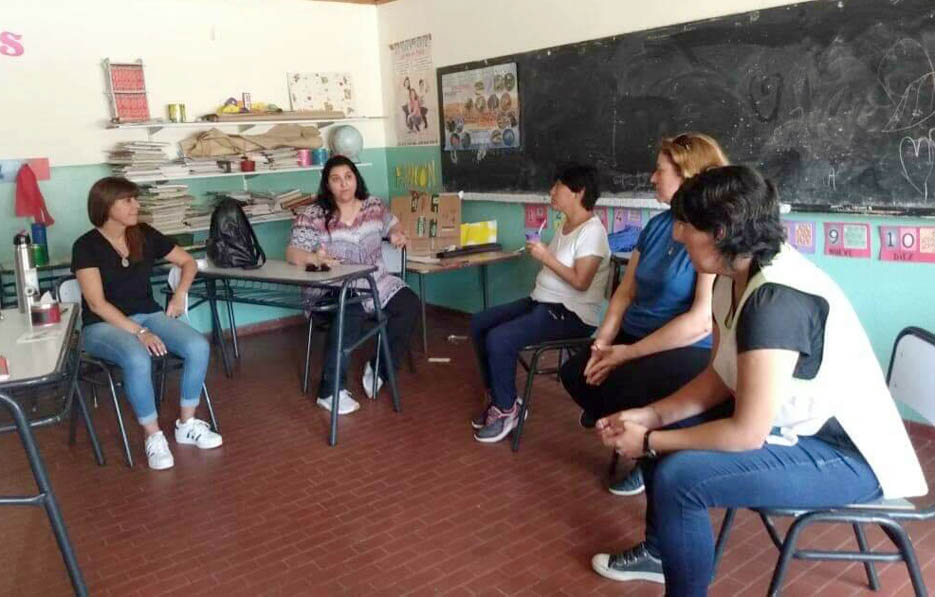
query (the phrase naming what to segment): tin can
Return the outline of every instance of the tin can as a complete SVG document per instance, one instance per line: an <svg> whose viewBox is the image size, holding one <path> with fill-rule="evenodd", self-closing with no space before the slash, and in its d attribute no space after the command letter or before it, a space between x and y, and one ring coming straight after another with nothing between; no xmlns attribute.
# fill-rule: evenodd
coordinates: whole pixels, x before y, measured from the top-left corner
<svg viewBox="0 0 935 597"><path fill-rule="evenodd" d="M168 116L170 121L176 123L182 123L186 122L186 116L185 105L180 103L173 104L168 104Z"/></svg>
<svg viewBox="0 0 935 597"><path fill-rule="evenodd" d="M297 166L311 166L311 151L308 149L297 149Z"/></svg>
<svg viewBox="0 0 935 597"><path fill-rule="evenodd" d="M328 149L321 147L323 148L318 148L312 151L312 164L317 165L324 165L329 158L329 153Z"/></svg>

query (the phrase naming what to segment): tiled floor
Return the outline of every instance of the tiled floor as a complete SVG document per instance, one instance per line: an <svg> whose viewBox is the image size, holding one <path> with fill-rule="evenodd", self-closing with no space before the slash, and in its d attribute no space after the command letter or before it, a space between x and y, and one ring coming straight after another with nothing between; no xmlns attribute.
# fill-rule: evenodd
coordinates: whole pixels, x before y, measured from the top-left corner
<svg viewBox="0 0 935 597"><path fill-rule="evenodd" d="M481 400L470 343L447 343L448 334L466 334L466 318L436 312L431 330L431 356L451 356L451 363L427 363L416 353L418 373L402 372L403 414L393 413L386 389L376 402L364 401L361 411L341 420L339 446L327 447L327 415L297 389L303 341L301 328L246 338L235 377L226 379L215 365L209 379L226 445L209 453L171 443L177 466L168 472L148 471L136 429L132 437L139 463L132 471L123 464L112 413L103 403L95 414L108 460L106 467L95 467L83 433L77 446L67 447L64 425L36 432L90 589L93 595L397 595L408 594L501 595L662 594L658 584L608 582L590 571L592 553L627 546L641 538L644 497L615 498L601 487L609 457L590 432L578 427L577 410L554 379L539 378L520 453L514 455L506 442L487 446L472 441L469 418ZM66 595L71 590L45 515L39 509L1 508L0 513L0 595ZM755 517L742 513L710 594L715 595L764 595L776 554ZM785 595L868 595L860 565L794 563L788 578ZM0 495L32 492L31 477L15 435L0 436ZM935 524L910 527L929 586L935 588ZM880 566L883 595L911 595L904 566ZM848 530L828 528L808 535L808 544L841 545L853 540ZM935 446L930 440L916 440L930 479L935 479ZM174 414L174 398L162 412L166 430ZM871 544L886 542L880 532L869 532ZM359 373L353 376L352 391L360 398Z"/></svg>

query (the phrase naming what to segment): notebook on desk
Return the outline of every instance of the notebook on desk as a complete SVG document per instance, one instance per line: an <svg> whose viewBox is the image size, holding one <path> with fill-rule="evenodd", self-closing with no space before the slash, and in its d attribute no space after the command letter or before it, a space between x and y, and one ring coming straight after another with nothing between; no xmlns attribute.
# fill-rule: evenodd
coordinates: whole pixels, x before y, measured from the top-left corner
<svg viewBox="0 0 935 597"><path fill-rule="evenodd" d="M471 245L443 251L436 253L436 258L443 259L455 257L462 257L468 255L479 253L502 250L502 245L499 243L482 243L484 244Z"/></svg>

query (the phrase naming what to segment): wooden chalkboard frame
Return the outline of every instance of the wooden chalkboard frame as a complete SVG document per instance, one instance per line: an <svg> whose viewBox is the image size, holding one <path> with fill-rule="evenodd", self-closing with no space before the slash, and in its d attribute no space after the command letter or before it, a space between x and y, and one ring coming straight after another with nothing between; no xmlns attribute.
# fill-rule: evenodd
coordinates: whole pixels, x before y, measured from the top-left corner
<svg viewBox="0 0 935 597"><path fill-rule="evenodd" d="M483 157L472 151L442 152L442 178L445 189L477 192L542 194L548 190L554 170L564 161L591 161L601 170L604 196L641 198L652 196L649 178L659 137L695 129L718 137L734 162L755 165L778 183L783 200L796 211L858 213L888 215L935 215L935 3L928 0L819 0L624 34L437 68L439 106L443 105L441 78L445 74L516 61L521 106L520 149L488 149ZM440 130L445 131L444 115L439 109Z"/></svg>

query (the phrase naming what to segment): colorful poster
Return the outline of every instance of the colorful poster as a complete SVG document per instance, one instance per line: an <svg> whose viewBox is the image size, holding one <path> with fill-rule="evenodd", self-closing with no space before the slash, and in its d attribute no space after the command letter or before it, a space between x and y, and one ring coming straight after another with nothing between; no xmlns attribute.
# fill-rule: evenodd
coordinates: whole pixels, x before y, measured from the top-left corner
<svg viewBox="0 0 935 597"><path fill-rule="evenodd" d="M638 209L634 209L615 207L613 213L613 227L612 232L618 232L628 226L640 228L643 228L642 215L642 210Z"/></svg>
<svg viewBox="0 0 935 597"><path fill-rule="evenodd" d="M783 220L782 222L786 229L787 242L801 252L811 254L815 253L816 244L815 239L815 226L814 222L804 222Z"/></svg>
<svg viewBox="0 0 935 597"><path fill-rule="evenodd" d="M880 226L880 259L884 261L893 261L914 262L935 263L935 227Z"/></svg>
<svg viewBox="0 0 935 597"><path fill-rule="evenodd" d="M825 244L824 253L828 255L856 258L870 258L870 224L864 223L824 222L824 228Z"/></svg>
<svg viewBox="0 0 935 597"><path fill-rule="evenodd" d="M543 222L547 221L548 217L549 208L547 204L525 204L525 222L524 227L527 229L537 230L541 226Z"/></svg>
<svg viewBox="0 0 935 597"><path fill-rule="evenodd" d="M608 207L595 207L593 212L599 219L606 230L610 230L608 223Z"/></svg>
<svg viewBox="0 0 935 597"><path fill-rule="evenodd" d="M17 175L20 169L24 164L28 164L32 168L33 172L38 180L49 180L50 176L50 167L48 158L29 158L25 159L10 159L0 160L0 183L14 183Z"/></svg>
<svg viewBox="0 0 935 597"><path fill-rule="evenodd" d="M316 110L339 111L344 113L346 117L357 117L356 100L352 90L353 86L350 73L344 72L321 72L319 73L287 73L289 93L292 111L311 111Z"/></svg>
<svg viewBox="0 0 935 597"><path fill-rule="evenodd" d="M418 37L391 44L390 49L392 57L394 95L395 99L393 114L398 145L417 145L438 143L438 120L437 93L434 89L435 73L433 65L431 47L431 34L426 34Z"/></svg>
<svg viewBox="0 0 935 597"><path fill-rule="evenodd" d="M519 126L520 112L516 63L507 63L461 72L442 74L443 119L445 126L444 150L497 148L498 149L520 148L520 130Z"/></svg>

